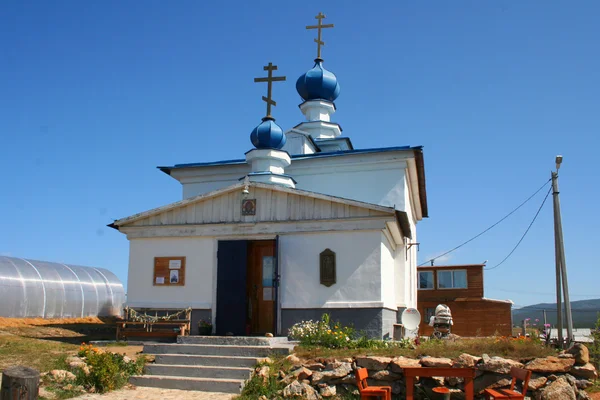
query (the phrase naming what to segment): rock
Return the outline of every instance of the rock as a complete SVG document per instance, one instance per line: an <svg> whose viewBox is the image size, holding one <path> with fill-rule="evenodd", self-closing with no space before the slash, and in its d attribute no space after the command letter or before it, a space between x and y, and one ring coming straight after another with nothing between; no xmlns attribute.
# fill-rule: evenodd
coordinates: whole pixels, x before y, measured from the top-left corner
<svg viewBox="0 0 600 400"><path fill-rule="evenodd" d="M272 338L273 336L273 334L271 333L267 333L266 332L265 337Z"/></svg>
<svg viewBox="0 0 600 400"><path fill-rule="evenodd" d="M260 400L269 400L267 396L263 395L262 395L257 399Z"/></svg>
<svg viewBox="0 0 600 400"><path fill-rule="evenodd" d="M483 371L494 372L500 374L509 374L512 366L522 368L523 366L522 364L516 361L495 356L496 357L483 357L482 359L483 363L478 364L478 368Z"/></svg>
<svg viewBox="0 0 600 400"><path fill-rule="evenodd" d="M49 372L51 376L55 381L60 382L67 381L71 381L75 380L76 376L72 373L68 371L64 370L53 370Z"/></svg>
<svg viewBox="0 0 600 400"><path fill-rule="evenodd" d="M540 400L576 400L576 395L573 387L569 384L565 378L560 377L544 388L540 392Z"/></svg>
<svg viewBox="0 0 600 400"><path fill-rule="evenodd" d="M321 363L315 362L311 363L309 363L304 365L304 367L314 371L319 371L325 369L325 365Z"/></svg>
<svg viewBox="0 0 600 400"><path fill-rule="evenodd" d="M589 353L588 349L584 344L576 343L566 351L566 354L570 354L574 356L575 360L575 365L581 366L585 365L590 362Z"/></svg>
<svg viewBox="0 0 600 400"><path fill-rule="evenodd" d="M464 378L458 377L447 377L446 380L447 385L453 387L455 387L463 383L464 383Z"/></svg>
<svg viewBox="0 0 600 400"><path fill-rule="evenodd" d="M588 363L582 366L575 366L571 368L570 373L571 374L576 377L594 380L598 377L595 367L590 363Z"/></svg>
<svg viewBox="0 0 600 400"><path fill-rule="evenodd" d="M388 370L382 370L380 371L375 371L371 373L370 371L369 376L369 377L375 380L382 381L394 381L401 378L403 376L402 375L395 373L391 372Z"/></svg>
<svg viewBox="0 0 600 400"><path fill-rule="evenodd" d="M129 363L133 361L130 357L126 356L125 357L124 355L123 360L125 363Z"/></svg>
<svg viewBox="0 0 600 400"><path fill-rule="evenodd" d="M510 385L512 379L510 375L493 373L486 373L474 379L474 390L475 394L481 394L487 388L498 388L508 386Z"/></svg>
<svg viewBox="0 0 600 400"><path fill-rule="evenodd" d="M262 378L263 382L264 383L266 383L268 381L270 373L270 367L268 366L262 366L257 373L258 376Z"/></svg>
<svg viewBox="0 0 600 400"><path fill-rule="evenodd" d="M405 383L403 380L396 380L391 383L392 391L392 393L396 395L405 393L406 388Z"/></svg>
<svg viewBox="0 0 600 400"><path fill-rule="evenodd" d="M302 367L292 372L292 375L299 380L303 380L311 377L313 373L313 371L304 367Z"/></svg>
<svg viewBox="0 0 600 400"><path fill-rule="evenodd" d="M312 400L318 400L320 397L316 391L309 385L305 383L301 383L297 381L294 381L283 389L283 396L286 398L296 398Z"/></svg>
<svg viewBox="0 0 600 400"><path fill-rule="evenodd" d="M355 374L351 373L339 379L334 379L328 382L328 383L333 384L349 384L356 385L356 381Z"/></svg>
<svg viewBox="0 0 600 400"><path fill-rule="evenodd" d="M576 378L569 374L567 374L563 377L565 377L568 383L572 386L576 386Z"/></svg>
<svg viewBox="0 0 600 400"><path fill-rule="evenodd" d="M581 390L584 390L593 385L593 382L589 380L583 379L576 381L576 387Z"/></svg>
<svg viewBox="0 0 600 400"><path fill-rule="evenodd" d="M337 391L335 385L330 386L325 384L321 384L323 385L319 385L319 392L322 397L333 397L337 395Z"/></svg>
<svg viewBox="0 0 600 400"><path fill-rule="evenodd" d="M321 383L325 383L335 379L339 379L344 377L351 373L352 369L349 363L342 363L341 366L332 371L321 371L323 372L315 371L313 372L311 377L312 379L312 384L315 385Z"/></svg>
<svg viewBox="0 0 600 400"><path fill-rule="evenodd" d="M584 391L579 391L577 395L577 400L589 400L590 398L588 394Z"/></svg>
<svg viewBox="0 0 600 400"><path fill-rule="evenodd" d="M392 359L389 357L365 356L367 357L356 357L356 364L360 367L367 368L369 371L374 370L378 371L379 370L383 370L387 368Z"/></svg>
<svg viewBox="0 0 600 400"><path fill-rule="evenodd" d="M301 364L301 360L296 356L293 354L291 354L286 357L287 358L285 359L293 365L297 365Z"/></svg>
<svg viewBox="0 0 600 400"><path fill-rule="evenodd" d="M390 362L389 366L392 372L399 373L403 373L403 369L407 367L421 367L420 360L408 358L400 356L401 357L394 357Z"/></svg>
<svg viewBox="0 0 600 400"><path fill-rule="evenodd" d="M568 372L575 363L575 359L552 357L554 356L550 356L545 358L537 358L527 364L525 368L534 372L545 373L564 373Z"/></svg>
<svg viewBox="0 0 600 400"><path fill-rule="evenodd" d="M452 360L448 358L443 358L427 357L428 356L424 357L420 360L421 365L425 367L452 367Z"/></svg>
<svg viewBox="0 0 600 400"><path fill-rule="evenodd" d="M49 399L47 400L52 400L56 398L56 394L47 390L43 387L41 386L40 385L38 394L40 398Z"/></svg>
<svg viewBox="0 0 600 400"><path fill-rule="evenodd" d="M82 358L81 358L77 356L71 356L73 355L66 357L65 361L68 365L69 364L73 362L83 362Z"/></svg>
<svg viewBox="0 0 600 400"><path fill-rule="evenodd" d="M342 358L338 361L343 362L352 363L354 360L350 357L345 357L347 358Z"/></svg>
<svg viewBox="0 0 600 400"><path fill-rule="evenodd" d="M557 376L553 374L552 374L547 377L549 381L553 382L554 381L559 378L557 377L559 376Z"/></svg>
<svg viewBox="0 0 600 400"><path fill-rule="evenodd" d="M538 390L546 385L548 378L544 376L538 375L532 375L529 382L528 386L529 390L534 391Z"/></svg>
<svg viewBox="0 0 600 400"><path fill-rule="evenodd" d="M464 353L454 360L453 361L453 365L451 366L458 368L472 368L482 360L482 358L480 357L475 357L466 353Z"/></svg>
<svg viewBox="0 0 600 400"><path fill-rule="evenodd" d="M327 363L325 367L325 370L333 370L341 366L344 363L339 361L334 360L332 361Z"/></svg>

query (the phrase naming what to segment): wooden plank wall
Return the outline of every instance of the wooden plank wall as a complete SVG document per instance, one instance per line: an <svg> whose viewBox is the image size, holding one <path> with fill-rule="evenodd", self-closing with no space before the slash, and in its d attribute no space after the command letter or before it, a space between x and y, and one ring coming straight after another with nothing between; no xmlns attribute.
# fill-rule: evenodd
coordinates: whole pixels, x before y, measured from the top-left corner
<svg viewBox="0 0 600 400"><path fill-rule="evenodd" d="M457 298L474 298L482 298L484 294L483 277L483 267L479 266L468 266L466 267L456 266L456 268L426 267L419 267L417 272L434 271L434 289L422 290L418 290L418 301L436 301L440 303L451 301ZM467 271L467 289L437 289L437 271L448 271L454 269Z"/></svg>
<svg viewBox="0 0 600 400"><path fill-rule="evenodd" d="M491 336L495 334L502 336L508 336L512 335L511 319L511 304L483 300L449 302L443 303L450 307L454 324L452 328L452 333L462 336L468 337L483 336ZM426 308L435 308L440 302L427 302L419 301L418 309L423 317L419 333L428 336L432 334L433 328L428 325L429 321L424 321L426 314Z"/></svg>
<svg viewBox="0 0 600 400"><path fill-rule="evenodd" d="M192 204L133 222L131 226L144 226L224 223L270 221L287 221L329 219L336 219L356 217L381 216L392 215L386 213L348 205L340 203L260 188L253 188L249 198L256 198L256 216L241 216L241 210L242 194L240 189L216 197Z"/></svg>

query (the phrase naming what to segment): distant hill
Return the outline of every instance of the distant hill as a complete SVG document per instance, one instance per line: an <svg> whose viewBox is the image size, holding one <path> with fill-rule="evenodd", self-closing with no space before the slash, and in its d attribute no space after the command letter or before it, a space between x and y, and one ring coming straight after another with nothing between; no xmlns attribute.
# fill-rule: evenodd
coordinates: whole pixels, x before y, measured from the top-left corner
<svg viewBox="0 0 600 400"><path fill-rule="evenodd" d="M600 299L573 301L571 303L573 322L574 328L593 328L600 314ZM523 319L531 318L530 325L534 324L536 319L539 319L538 326L543 323L543 310L546 310L547 322L555 326L556 322L556 303L541 303L513 310L513 325L520 326ZM564 319L564 311L563 316Z"/></svg>

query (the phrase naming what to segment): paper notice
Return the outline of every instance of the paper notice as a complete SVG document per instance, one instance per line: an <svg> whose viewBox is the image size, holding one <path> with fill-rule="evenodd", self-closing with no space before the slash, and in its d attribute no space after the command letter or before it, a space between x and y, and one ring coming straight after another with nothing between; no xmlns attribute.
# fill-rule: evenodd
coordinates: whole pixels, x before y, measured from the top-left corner
<svg viewBox="0 0 600 400"><path fill-rule="evenodd" d="M166 278L162 277L156 277L156 284L164 284L164 279Z"/></svg>

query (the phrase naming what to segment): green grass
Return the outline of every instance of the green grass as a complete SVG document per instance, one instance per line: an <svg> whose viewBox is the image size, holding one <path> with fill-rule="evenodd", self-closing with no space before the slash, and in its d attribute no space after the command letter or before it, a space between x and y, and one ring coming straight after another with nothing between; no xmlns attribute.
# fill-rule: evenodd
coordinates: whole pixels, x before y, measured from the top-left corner
<svg viewBox="0 0 600 400"><path fill-rule="evenodd" d="M78 348L78 345L64 343L52 340L45 340L9 335L2 335L0 338L0 369L4 369L11 366L21 365L33 368L43 372L53 369L69 354L75 354Z"/></svg>
<svg viewBox="0 0 600 400"><path fill-rule="evenodd" d="M400 356L415 358L423 356L454 358L465 352L477 357L485 354L518 360L523 358L544 357L556 354L556 350L545 346L534 340L514 340L503 338L481 338L477 339L465 339L454 341L439 341L435 340L424 342L415 348L359 349L330 349L319 347L296 347L295 352L298 357L306 359L327 358L342 358L368 355L393 357Z"/></svg>

